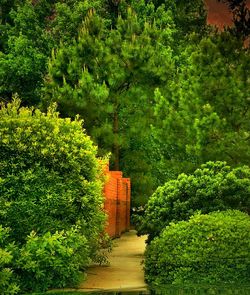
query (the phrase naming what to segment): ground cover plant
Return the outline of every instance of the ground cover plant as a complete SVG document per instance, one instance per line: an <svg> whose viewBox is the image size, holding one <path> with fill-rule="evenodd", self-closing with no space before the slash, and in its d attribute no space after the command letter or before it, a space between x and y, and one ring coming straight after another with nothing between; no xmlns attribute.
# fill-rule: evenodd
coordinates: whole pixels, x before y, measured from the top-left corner
<svg viewBox="0 0 250 295"><path fill-rule="evenodd" d="M192 174L180 174L176 180L168 181L165 185L158 188L150 198L146 207L144 216L140 220L139 233L149 233L149 241L159 235L164 228L171 222L186 220L198 210L203 213L208 213L213 211L231 209L238 209L246 212L250 212L250 193L249 189L250 185L250 170L248 166L244 166L236 168L232 168L224 162L209 162L204 164Z"/></svg>
<svg viewBox="0 0 250 295"><path fill-rule="evenodd" d="M50 287L61 287L78 283L80 270L85 268L91 258L96 256L104 224L105 216L101 209L103 201L102 192L102 178L100 161L96 158L96 148L88 136L83 132L81 120L60 119L52 106L46 114L30 108L20 108L20 100L14 100L13 102L2 106L0 112L1 119L0 124L0 196L0 222L3 227L9 228L6 242L14 243L9 255L14 257L10 263L15 279L20 282L19 287L24 291L39 291L46 290Z"/></svg>
<svg viewBox="0 0 250 295"><path fill-rule="evenodd" d="M146 250L145 271L146 280L151 284L160 286L166 284L207 284L216 285L224 283L237 284L250 284L250 279L249 275L250 269L250 218L248 214L235 210L228 210L221 212L214 212L207 214L196 214L187 221L182 221L175 223L170 223L159 236L152 241Z"/></svg>

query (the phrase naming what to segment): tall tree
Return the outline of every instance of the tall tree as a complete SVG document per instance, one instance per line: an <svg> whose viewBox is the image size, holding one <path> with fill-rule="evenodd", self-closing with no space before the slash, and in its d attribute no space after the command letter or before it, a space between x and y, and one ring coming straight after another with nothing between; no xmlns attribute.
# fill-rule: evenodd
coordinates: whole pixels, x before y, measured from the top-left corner
<svg viewBox="0 0 250 295"><path fill-rule="evenodd" d="M204 38L197 47L192 46L188 48L185 54L189 63L181 69L175 84L173 83L169 92L164 94L159 91L156 92L156 119L159 125L155 128L157 137L162 143L162 153L167 154L170 162L181 162L185 159L189 164L186 169L194 167L209 160L227 160L231 165L248 164L250 160L249 147L249 121L250 117L249 106L249 99L250 85L249 80L250 70L249 66L250 60L249 49L244 49L241 43L228 32L218 35Z"/></svg>
<svg viewBox="0 0 250 295"><path fill-rule="evenodd" d="M59 108L63 114L73 115L78 112L84 117L85 127L89 133L106 152L112 150L114 157L114 168L119 170L120 151L122 144L129 140L131 133L141 132L147 123L147 118L150 114L151 100L154 88L165 81L172 75L173 65L171 58L171 48L167 45L171 40L171 32L159 29L155 24L144 23L142 27L135 13L129 8L126 19L119 17L115 28L107 30L103 19L94 12L90 12L84 23L78 38L71 47L62 46L58 51L54 53L49 66L49 74L47 78L46 92L49 100L55 100L59 102ZM144 114L140 118L139 114ZM128 124L133 121L132 125Z"/></svg>
<svg viewBox="0 0 250 295"><path fill-rule="evenodd" d="M149 0L145 2L154 4L156 8L159 7L164 7L165 10L171 12L175 24L177 28L176 32L178 36L182 36L182 38L187 37L191 33L205 33L206 29L206 11L205 6L203 0L195 0L191 1L179 0ZM180 40L176 39L177 43Z"/></svg>
<svg viewBox="0 0 250 295"><path fill-rule="evenodd" d="M71 43L73 38L77 37L77 31L90 8L101 7L101 0L91 1L85 0L81 1L43 0L36 1L26 0L22 1L18 0L8 1L2 0L0 12L1 19L0 26L0 97L4 100L10 100L14 93L18 93L22 99L24 104L33 105L38 104L40 100L41 88L43 84L43 78L47 71L47 63L53 47L57 47L61 43Z"/></svg>
<svg viewBox="0 0 250 295"><path fill-rule="evenodd" d="M182 61L178 57L194 28L197 36L206 31L205 12L203 2L199 0L196 1L194 6L190 6L186 9L184 3L168 1L163 5L155 5L154 1L133 0L129 1L104 1L103 9L97 9L97 14L101 16L103 24L101 47L94 45L95 51L92 50L95 38L93 34L78 37L78 41L85 38L85 42L90 50L72 50L68 48L68 53L60 49L51 64L51 71L47 81L52 85L54 93L50 95L54 100L58 100L61 113L74 116L79 111L85 120L85 127L90 135L94 137L100 148L101 152L113 151L112 163L116 162L115 169L121 168L133 181L133 194L138 199L145 199L159 183L159 176L162 170L157 168L156 175L154 162L158 162L159 156L157 152L159 146L152 138L150 126L152 120L153 92L155 87L162 87L167 88L169 83L174 77L176 69ZM137 17L130 18L131 28L125 32L121 28L122 21L129 22L127 11L130 4ZM75 74L77 72L83 72L91 74L91 84L86 77L78 83L80 74ZM117 86L124 84L125 88L115 89L113 84L107 82L112 76ZM187 27L187 22L177 22L183 18L192 19ZM68 82L68 72L74 73L75 77ZM118 106L114 108L114 93L118 100ZM151 32L145 28L147 23L151 24ZM59 58L64 66L62 71L59 65ZM75 70L77 66L72 67L73 60L80 70ZM150 42L143 39L148 34ZM94 65L95 58L98 57L98 64ZM171 59L163 57L166 52ZM50 86L46 86L45 92L49 91ZM161 62L152 61L161 58ZM56 71L61 78L56 78ZM62 79L63 74L65 78L65 85ZM116 117L114 110L118 109ZM76 57L76 51L80 58ZM99 48L103 53L98 52ZM118 35L115 40L114 35ZM129 51L129 55L124 52ZM151 67L151 71L147 70Z"/></svg>

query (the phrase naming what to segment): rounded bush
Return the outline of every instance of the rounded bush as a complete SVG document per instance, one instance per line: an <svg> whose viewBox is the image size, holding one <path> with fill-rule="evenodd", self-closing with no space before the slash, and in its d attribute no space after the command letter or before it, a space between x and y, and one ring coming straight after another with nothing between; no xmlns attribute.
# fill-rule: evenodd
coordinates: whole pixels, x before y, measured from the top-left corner
<svg viewBox="0 0 250 295"><path fill-rule="evenodd" d="M27 235L32 231L43 234L48 231L65 230L75 224L80 224L85 231L91 236L102 229L102 222L104 218L101 208L103 200L102 191L102 184L100 178L100 165L96 155L96 148L88 136L84 133L81 120L60 119L54 109L49 109L47 114L42 113L38 110L34 110L26 108L20 108L20 102L16 101L0 109L0 187L1 203L0 220L1 224L9 226L13 229L10 233L16 241L23 242Z"/></svg>
<svg viewBox="0 0 250 295"><path fill-rule="evenodd" d="M192 175L180 174L176 180L169 181L163 186L158 188L150 198L146 207L145 214L141 221L139 229L139 233L149 233L149 240L151 240L156 236L171 222L186 220L196 212L207 213L219 210L236 209L241 211L250 212L250 170L248 166L232 168L224 162L208 162L195 171Z"/></svg>
<svg viewBox="0 0 250 295"><path fill-rule="evenodd" d="M38 110L27 108L21 108L19 99L2 106L0 112L0 224L11 229L9 233L9 242L15 242L19 249L29 249L21 260L16 256L16 261L20 261L20 265L15 264L21 277L28 278L31 273L34 277L45 278L39 281L34 279L32 283L38 286L43 282L45 287L52 287L58 285L57 280L62 285L71 282L74 277L73 272L78 276L80 267L85 267L89 257L95 257L99 247L105 223L105 215L102 209L103 203L102 187L103 183L102 168L100 162L97 158L97 149L82 128L82 122L78 117L74 120L60 118L54 107L49 108L46 115ZM66 248L64 238L57 238L54 245L55 234L63 232L71 232L73 227L77 229L74 240L70 248ZM61 258L57 250L63 251L65 247L65 252L78 250L77 260L71 257L74 267L70 264L69 260L64 254ZM55 257L47 263L48 253L55 253ZM49 268L57 274L57 278L49 275ZM78 245L77 239L84 242L84 248ZM61 272L55 267L58 263L62 266ZM27 238L32 232L37 238ZM33 270L29 263L29 260L35 265ZM19 253L26 253L24 250ZM85 259L80 259L81 255Z"/></svg>
<svg viewBox="0 0 250 295"><path fill-rule="evenodd" d="M172 223L164 229L164 231L147 246L145 262L145 275L148 282L154 285L175 284L200 284L243 283L250 283L250 216L237 210L228 210L221 212L214 212L206 215L200 214L196 214L187 221L183 221L176 223Z"/></svg>

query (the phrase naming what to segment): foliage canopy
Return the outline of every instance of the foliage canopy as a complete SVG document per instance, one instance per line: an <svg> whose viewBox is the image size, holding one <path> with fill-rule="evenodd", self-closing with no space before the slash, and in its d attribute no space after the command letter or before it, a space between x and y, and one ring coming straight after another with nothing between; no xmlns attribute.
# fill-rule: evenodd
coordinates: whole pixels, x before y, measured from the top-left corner
<svg viewBox="0 0 250 295"><path fill-rule="evenodd" d="M158 144L165 168L173 171L172 178L176 177L179 173L192 171L201 164L210 161L226 161L233 166L249 164L250 160L249 147L249 121L250 117L249 106L249 94L250 90L249 75L249 49L243 48L241 42L227 32L204 37L197 45L190 43L183 52L180 59L185 60L180 66L177 74L165 90L159 88L155 93L155 118L153 132L158 141ZM164 168L160 173L164 175Z"/></svg>
<svg viewBox="0 0 250 295"><path fill-rule="evenodd" d="M126 17L118 17L115 28L107 30L103 19L94 12L90 12L84 22L77 40L69 47L62 46L53 55L49 65L49 74L45 91L49 101L58 100L62 114L71 115L77 112L84 117L86 129L104 151L113 151L115 170L119 170L120 146L126 146L132 138L148 125L147 121L151 116L149 100L152 96L155 86L164 83L173 72L173 64L171 60L171 49L169 45L172 39L170 31L159 29L155 23L147 23L141 24L133 10L128 9ZM140 114L144 114L145 118L141 118L136 122L134 118L135 111L137 119Z"/></svg>

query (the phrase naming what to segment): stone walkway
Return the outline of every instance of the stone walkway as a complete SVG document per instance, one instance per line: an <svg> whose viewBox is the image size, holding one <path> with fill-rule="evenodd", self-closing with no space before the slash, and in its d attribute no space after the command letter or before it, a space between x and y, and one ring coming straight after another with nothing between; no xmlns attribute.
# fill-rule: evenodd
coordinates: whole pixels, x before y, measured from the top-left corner
<svg viewBox="0 0 250 295"><path fill-rule="evenodd" d="M131 230L127 233L123 234L121 238L114 240L113 250L108 257L110 264L109 266L98 266L90 267L87 272L87 280L80 285L78 291L127 291L146 291L147 287L144 281L144 275L142 262L145 249L145 244L146 236L140 237L136 237L136 231Z"/></svg>

